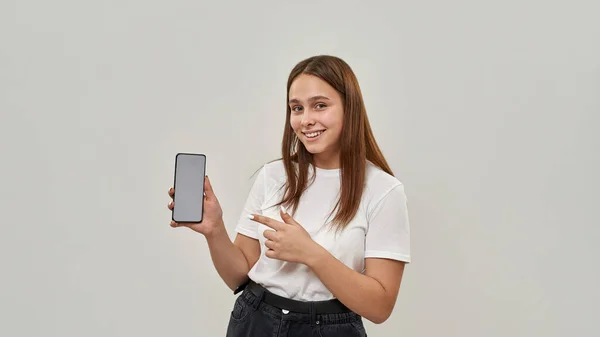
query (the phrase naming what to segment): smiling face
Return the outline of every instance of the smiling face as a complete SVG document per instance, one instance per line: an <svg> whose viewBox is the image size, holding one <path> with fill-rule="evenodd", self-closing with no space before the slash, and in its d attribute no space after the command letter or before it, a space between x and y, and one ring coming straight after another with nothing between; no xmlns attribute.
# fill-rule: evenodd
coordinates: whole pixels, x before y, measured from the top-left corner
<svg viewBox="0 0 600 337"><path fill-rule="evenodd" d="M330 85L318 77L301 73L291 84L289 92L290 120L291 127L298 138L304 145L308 152L313 153L314 163L317 167L326 169L339 168L340 141L343 123L343 105L340 94Z"/></svg>

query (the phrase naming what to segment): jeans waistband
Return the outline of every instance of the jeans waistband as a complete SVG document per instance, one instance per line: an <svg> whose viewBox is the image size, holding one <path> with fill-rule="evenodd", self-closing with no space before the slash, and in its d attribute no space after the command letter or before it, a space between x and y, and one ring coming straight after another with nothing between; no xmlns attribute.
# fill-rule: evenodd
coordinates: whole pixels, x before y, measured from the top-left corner
<svg viewBox="0 0 600 337"><path fill-rule="evenodd" d="M243 290L252 292L257 299L253 306L257 307L262 302L271 305L280 309L292 312L309 314L311 317L311 322L315 323L317 314L327 314L346 313L353 312L338 300L336 299L321 301L300 301L287 298L277 295L267 290L267 289L251 280L250 280L243 286Z"/></svg>

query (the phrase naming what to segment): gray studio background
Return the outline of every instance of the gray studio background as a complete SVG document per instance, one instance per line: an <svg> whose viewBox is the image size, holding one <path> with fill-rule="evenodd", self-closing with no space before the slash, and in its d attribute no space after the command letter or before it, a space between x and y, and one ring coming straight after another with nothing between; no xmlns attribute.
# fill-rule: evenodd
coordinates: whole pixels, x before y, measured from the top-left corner
<svg viewBox="0 0 600 337"><path fill-rule="evenodd" d="M214 270L204 237L185 228L170 228L167 189L171 186L176 152L199 152L207 154L207 170L224 210L230 236L258 167L278 156L284 120L286 79L295 62L316 54L334 54L347 60L360 80L374 132L396 174L406 185L412 229L413 264L408 265L394 314L382 325L365 324L370 336L453 337L510 336L598 336L600 266L598 198L600 95L600 5L594 1L402 1L398 2L330 1L85 1L4 0L0 2L0 274L0 336L223 336L235 298Z"/></svg>

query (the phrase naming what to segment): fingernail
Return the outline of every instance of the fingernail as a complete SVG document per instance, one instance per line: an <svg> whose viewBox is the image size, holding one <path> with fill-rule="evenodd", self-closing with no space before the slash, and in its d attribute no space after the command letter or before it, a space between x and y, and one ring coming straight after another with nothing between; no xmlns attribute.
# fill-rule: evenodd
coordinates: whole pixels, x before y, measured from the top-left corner
<svg viewBox="0 0 600 337"><path fill-rule="evenodd" d="M285 214L287 214L287 213L284 207L282 206L280 206L281 211Z"/></svg>
<svg viewBox="0 0 600 337"><path fill-rule="evenodd" d="M249 214L247 215L246 216L246 217L252 220L254 219L254 216L250 214Z"/></svg>

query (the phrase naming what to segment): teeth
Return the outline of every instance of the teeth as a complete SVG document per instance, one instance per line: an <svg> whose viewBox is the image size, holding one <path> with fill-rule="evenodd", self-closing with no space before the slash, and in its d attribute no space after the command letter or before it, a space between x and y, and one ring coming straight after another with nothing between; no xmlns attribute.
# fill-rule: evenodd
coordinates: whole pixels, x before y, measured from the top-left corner
<svg viewBox="0 0 600 337"><path fill-rule="evenodd" d="M308 138L312 138L316 137L322 133L323 133L323 131L319 131L317 132L309 133L305 134Z"/></svg>

